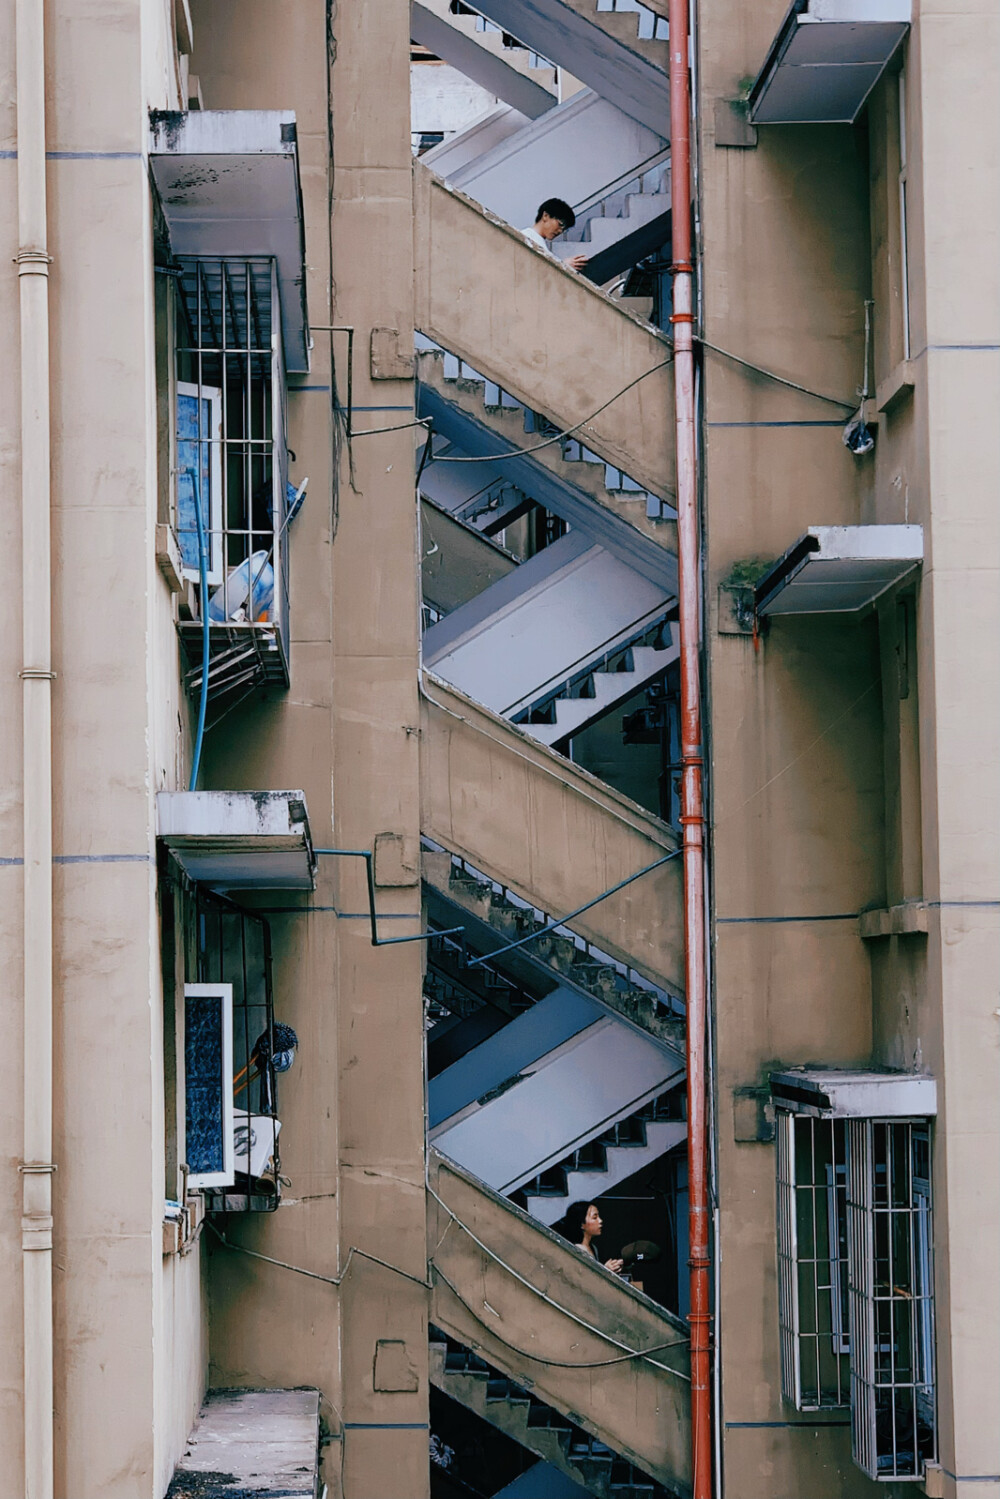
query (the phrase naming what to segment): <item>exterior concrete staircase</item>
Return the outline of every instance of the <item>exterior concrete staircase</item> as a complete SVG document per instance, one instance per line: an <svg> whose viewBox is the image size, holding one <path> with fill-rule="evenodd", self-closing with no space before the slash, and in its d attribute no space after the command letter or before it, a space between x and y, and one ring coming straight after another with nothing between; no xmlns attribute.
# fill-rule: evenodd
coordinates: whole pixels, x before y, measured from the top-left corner
<svg viewBox="0 0 1000 1499"><path fill-rule="evenodd" d="M670 241L672 201L669 158L664 158L620 183L596 201L584 203L577 211L577 223L561 238L562 256L579 253L573 246L581 247L589 256L584 275L600 285L667 245Z"/></svg>
<svg viewBox="0 0 1000 1499"><path fill-rule="evenodd" d="M556 983L562 982L681 1054L684 1042L683 1007L674 994L644 979L638 972L604 952L568 926L536 937L519 950L523 958L543 968ZM424 881L453 904L491 930L505 944L533 936L552 922L546 913L514 897L508 889L471 868L466 861L444 850L425 848L422 855L422 873Z"/></svg>
<svg viewBox="0 0 1000 1499"><path fill-rule="evenodd" d="M423 335L465 360L527 410L539 413L559 431L576 428L572 435L613 467L622 469L647 492L662 498L675 492L672 427L664 417L672 408L671 342L656 329L630 314L588 281L530 245L523 236L444 183L418 161L414 163L416 292L416 323Z"/></svg>
<svg viewBox="0 0 1000 1499"><path fill-rule="evenodd" d="M596 1200L685 1140L687 1133L686 1121L677 1116L675 1091L660 1095L577 1150L521 1187L530 1214L550 1226L562 1219L570 1203L579 1200Z"/></svg>
<svg viewBox="0 0 1000 1499"><path fill-rule="evenodd" d="M526 45L554 61L603 97L612 101L649 128L665 133L669 128L668 45L651 14L651 8L624 0L480 0L479 9L504 30L516 35Z"/></svg>
<svg viewBox="0 0 1000 1499"><path fill-rule="evenodd" d="M537 205L558 187L559 194L574 207L576 226L552 245L553 254L562 259L578 252L581 240L592 247L592 260L583 273L598 285L663 244L669 237L669 148L662 134L646 129L614 103L585 88L533 121L499 108L486 120L477 121L425 154L422 161L440 177L515 228L523 228ZM619 255L606 259L615 241L622 241ZM629 195L642 200L636 205L626 203ZM591 221L596 226L593 236L587 233Z"/></svg>
<svg viewBox="0 0 1000 1499"><path fill-rule="evenodd" d="M503 31L481 16L453 12L450 0L411 0L411 38L529 119L537 118L558 103L556 72L552 65L526 48L505 46Z"/></svg>
<svg viewBox="0 0 1000 1499"><path fill-rule="evenodd" d="M429 1377L434 1386L580 1485L583 1490L599 1499L657 1499L670 1493L649 1476L617 1456L613 1451L573 1421L539 1399L531 1390L507 1377L466 1346L434 1326L430 1331Z"/></svg>
<svg viewBox="0 0 1000 1499"><path fill-rule="evenodd" d="M675 557L676 529L670 491L661 496L647 491L640 482L573 437L540 446L551 432L562 429L540 417L464 361L444 350L422 350L416 355L419 413L434 422L434 429L451 439L449 452L500 455L524 448L537 449L529 455L510 459L502 464L512 483L557 514L578 525L595 506ZM461 465L476 472L475 465Z"/></svg>
<svg viewBox="0 0 1000 1499"><path fill-rule="evenodd" d="M632 642L617 647L560 687L558 692L537 703L525 715L514 717L533 737L550 746L564 743L629 698L657 676L678 657L679 649L676 626L658 624Z"/></svg>
<svg viewBox="0 0 1000 1499"><path fill-rule="evenodd" d="M566 739L638 691L677 659L676 627L667 622L676 602L670 594L577 530L567 533L450 613L424 634L423 660L437 674L494 710L522 724L526 731L550 744Z"/></svg>
<svg viewBox="0 0 1000 1499"><path fill-rule="evenodd" d="M440 617L462 606L501 578L509 575L518 565L517 559L478 529L434 505L429 499L421 498L421 569L424 602Z"/></svg>
<svg viewBox="0 0 1000 1499"><path fill-rule="evenodd" d="M676 835L661 820L441 680L424 673L421 709L421 822L426 838L469 865L452 879L450 861L438 860L426 875L467 910L475 906L491 926L516 929L547 910L559 917L584 905L616 883L647 870L636 880L572 918L572 933L604 957L576 957L555 933L537 939L526 949L537 958L585 977L584 963L592 964L594 986L618 992L617 980L604 970L617 963L623 976L637 975L636 992L620 999L626 1017L655 1034L661 994L683 996L682 874L679 857L649 871L648 866L678 849ZM465 888L492 881L489 891Z"/></svg>
<svg viewBox="0 0 1000 1499"><path fill-rule="evenodd" d="M556 993L488 1039L429 1084L431 1116L453 1111L429 1131L434 1146L495 1190L509 1196L648 1105L684 1076L683 1052L660 1043L613 1015L599 1013L571 1018L562 1028L571 1031L565 1039L546 1036L548 1012L554 1009L557 1025L573 996Z"/></svg>
<svg viewBox="0 0 1000 1499"><path fill-rule="evenodd" d="M431 1378L436 1385L604 1499L657 1493L654 1483L671 1496L685 1496L690 1489L689 1398L686 1327L677 1319L431 1148L428 1165L428 1254L432 1279L431 1322L447 1336L434 1352Z"/></svg>

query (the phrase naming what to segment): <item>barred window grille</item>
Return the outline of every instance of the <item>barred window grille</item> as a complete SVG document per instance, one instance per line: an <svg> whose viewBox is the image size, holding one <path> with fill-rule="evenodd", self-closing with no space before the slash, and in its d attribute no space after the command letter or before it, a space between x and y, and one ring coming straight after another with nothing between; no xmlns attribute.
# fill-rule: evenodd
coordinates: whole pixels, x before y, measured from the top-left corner
<svg viewBox="0 0 1000 1499"><path fill-rule="evenodd" d="M849 1242L852 1431L855 1462L872 1478L884 1480L919 1479L936 1455L932 1233L929 1126L925 1120L849 1120L848 1226Z"/></svg>
<svg viewBox="0 0 1000 1499"><path fill-rule="evenodd" d="M229 990L231 1022L227 1110L233 1137L228 1178L220 1177L206 1193L206 1209L224 1212L271 1212L280 1203L280 1119L278 1115L278 1085L274 1055L276 1050L270 929L267 919L199 886L195 899L194 970L200 982L195 988L221 987Z"/></svg>
<svg viewBox="0 0 1000 1499"><path fill-rule="evenodd" d="M181 257L176 284L174 481L174 523L184 575L197 589L199 615L206 610L211 623L210 698L225 699L226 711L266 681L287 685L289 589L286 524L289 519L284 375L276 266L271 258L247 259ZM201 691L202 628L200 619L180 621L180 632L188 658L187 689L196 694ZM200 597L203 560L208 597Z"/></svg>
<svg viewBox="0 0 1000 1499"><path fill-rule="evenodd" d="M848 1288L846 1199L847 1193L846 1132L844 1120L803 1117L779 1110L777 1136L779 1298L783 1396L802 1411L847 1406L849 1398Z"/></svg>

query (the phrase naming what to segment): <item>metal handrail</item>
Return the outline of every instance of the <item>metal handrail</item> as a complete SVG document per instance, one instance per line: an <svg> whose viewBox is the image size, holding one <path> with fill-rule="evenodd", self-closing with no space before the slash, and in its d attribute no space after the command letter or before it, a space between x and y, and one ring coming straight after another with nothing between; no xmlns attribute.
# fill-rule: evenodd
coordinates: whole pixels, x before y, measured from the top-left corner
<svg viewBox="0 0 1000 1499"><path fill-rule="evenodd" d="M635 179L662 162L671 159L671 149L669 145L662 148L632 168L588 195L578 203L572 205L574 213L578 214L598 205L605 197L625 186Z"/></svg>

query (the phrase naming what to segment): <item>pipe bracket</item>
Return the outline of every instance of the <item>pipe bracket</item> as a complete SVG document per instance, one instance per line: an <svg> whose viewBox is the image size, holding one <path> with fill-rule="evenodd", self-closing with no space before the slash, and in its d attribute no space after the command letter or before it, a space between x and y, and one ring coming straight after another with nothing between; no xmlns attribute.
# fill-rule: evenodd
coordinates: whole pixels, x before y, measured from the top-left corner
<svg viewBox="0 0 1000 1499"><path fill-rule="evenodd" d="M35 275L47 277L49 273L48 269L52 261L52 257L42 250L36 249L22 249L12 260L18 266L18 276Z"/></svg>

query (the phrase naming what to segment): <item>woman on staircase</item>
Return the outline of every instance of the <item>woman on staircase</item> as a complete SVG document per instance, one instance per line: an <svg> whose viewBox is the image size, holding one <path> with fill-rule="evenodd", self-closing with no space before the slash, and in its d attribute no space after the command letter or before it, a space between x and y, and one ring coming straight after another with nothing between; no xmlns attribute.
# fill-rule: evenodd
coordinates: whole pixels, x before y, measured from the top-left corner
<svg viewBox="0 0 1000 1499"><path fill-rule="evenodd" d="M590 1255L600 1263L600 1257L593 1240L600 1236L603 1224L596 1204L578 1201L570 1204L564 1217L565 1235L569 1242L586 1254ZM620 1258L611 1258L605 1262L605 1268L616 1274L621 1274L624 1261Z"/></svg>

